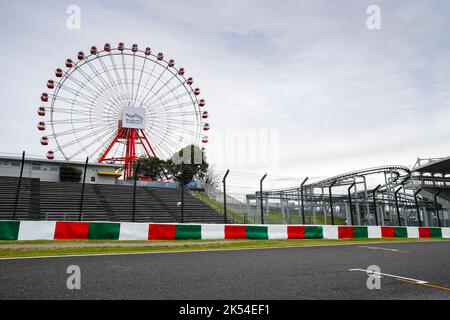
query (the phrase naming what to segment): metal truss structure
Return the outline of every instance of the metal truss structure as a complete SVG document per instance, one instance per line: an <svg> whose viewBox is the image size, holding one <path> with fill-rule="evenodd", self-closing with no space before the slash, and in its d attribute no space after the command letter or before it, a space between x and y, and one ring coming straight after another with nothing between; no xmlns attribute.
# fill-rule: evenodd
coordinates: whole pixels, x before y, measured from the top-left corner
<svg viewBox="0 0 450 320"><path fill-rule="evenodd" d="M248 208L256 208L258 212L278 212L288 219L294 218L304 223L315 223L317 214L323 216L325 220L334 224L334 218L339 217L350 225L419 225L440 226L444 224L450 224L447 208L450 208L450 176L450 158L443 159L433 159L427 162L427 166L416 165L412 170L407 167L399 165L390 165L354 171L309 183L307 177L299 187L276 190L267 190L255 192L246 196ZM429 173L430 163L439 167L442 173ZM436 197L436 188L441 189ZM449 197L448 202L445 195Z"/></svg>

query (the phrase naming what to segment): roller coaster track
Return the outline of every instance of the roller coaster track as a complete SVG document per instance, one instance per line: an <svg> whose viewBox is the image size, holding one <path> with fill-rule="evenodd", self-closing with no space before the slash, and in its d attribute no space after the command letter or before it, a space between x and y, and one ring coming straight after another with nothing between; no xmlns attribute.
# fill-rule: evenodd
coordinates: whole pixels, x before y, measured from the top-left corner
<svg viewBox="0 0 450 320"><path fill-rule="evenodd" d="M379 189L379 192L386 192L403 184L411 177L411 171L408 167L399 165L388 165L386 166L382 166L353 171L345 173L304 185L304 189L327 188L333 185L336 187L341 186L351 185L354 181L357 178L375 174L387 174L392 175L392 179L391 179ZM292 193L297 193L301 187L295 187L297 188L292 188L273 190L265 190L264 195L269 197L272 196L284 195ZM255 196L255 194L247 196ZM260 193L257 191L256 195Z"/></svg>

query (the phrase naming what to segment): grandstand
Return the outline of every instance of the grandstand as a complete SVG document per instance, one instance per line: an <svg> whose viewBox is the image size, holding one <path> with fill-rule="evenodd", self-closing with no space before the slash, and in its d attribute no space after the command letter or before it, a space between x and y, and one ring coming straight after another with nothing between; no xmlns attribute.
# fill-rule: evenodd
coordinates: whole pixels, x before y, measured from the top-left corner
<svg viewBox="0 0 450 320"><path fill-rule="evenodd" d="M78 220L79 216L82 184L71 182L47 182L37 179L23 178L21 183L16 212L16 219L25 220ZM133 187L122 185L111 185L85 184L82 215L82 221L132 221ZM137 187L136 191L135 214L135 221L160 223L181 222L180 189L162 188ZM184 222L191 223L224 223L224 217L210 206L193 196L187 191L184 196ZM12 219L16 200L16 193L19 179L12 177L0 177L0 220Z"/></svg>

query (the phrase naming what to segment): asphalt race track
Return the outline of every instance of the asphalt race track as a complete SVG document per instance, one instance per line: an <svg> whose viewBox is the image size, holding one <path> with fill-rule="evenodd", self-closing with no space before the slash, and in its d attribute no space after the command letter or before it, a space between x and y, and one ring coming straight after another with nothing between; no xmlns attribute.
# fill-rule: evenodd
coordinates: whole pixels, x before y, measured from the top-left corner
<svg viewBox="0 0 450 320"><path fill-rule="evenodd" d="M204 252L167 253L149 254L0 260L0 299L450 299L450 241L436 242L402 243L312 247ZM381 289L369 290L366 285L368 277L366 272L351 269L365 269L371 265L378 265L382 274L394 275L381 277ZM69 275L65 272L70 264L81 268L81 290L68 290L66 284Z"/></svg>

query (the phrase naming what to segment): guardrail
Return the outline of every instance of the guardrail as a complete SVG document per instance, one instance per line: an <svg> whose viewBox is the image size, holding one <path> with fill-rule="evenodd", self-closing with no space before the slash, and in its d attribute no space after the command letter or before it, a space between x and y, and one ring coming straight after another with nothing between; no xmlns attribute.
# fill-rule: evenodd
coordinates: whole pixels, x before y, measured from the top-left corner
<svg viewBox="0 0 450 320"><path fill-rule="evenodd" d="M41 221L0 221L0 240L184 240L203 239L257 239L261 240L280 239L365 239L398 238L425 239L429 238L450 239L450 228L398 227L358 226L339 226L283 225L236 225L214 224L162 224L130 223Z"/></svg>

